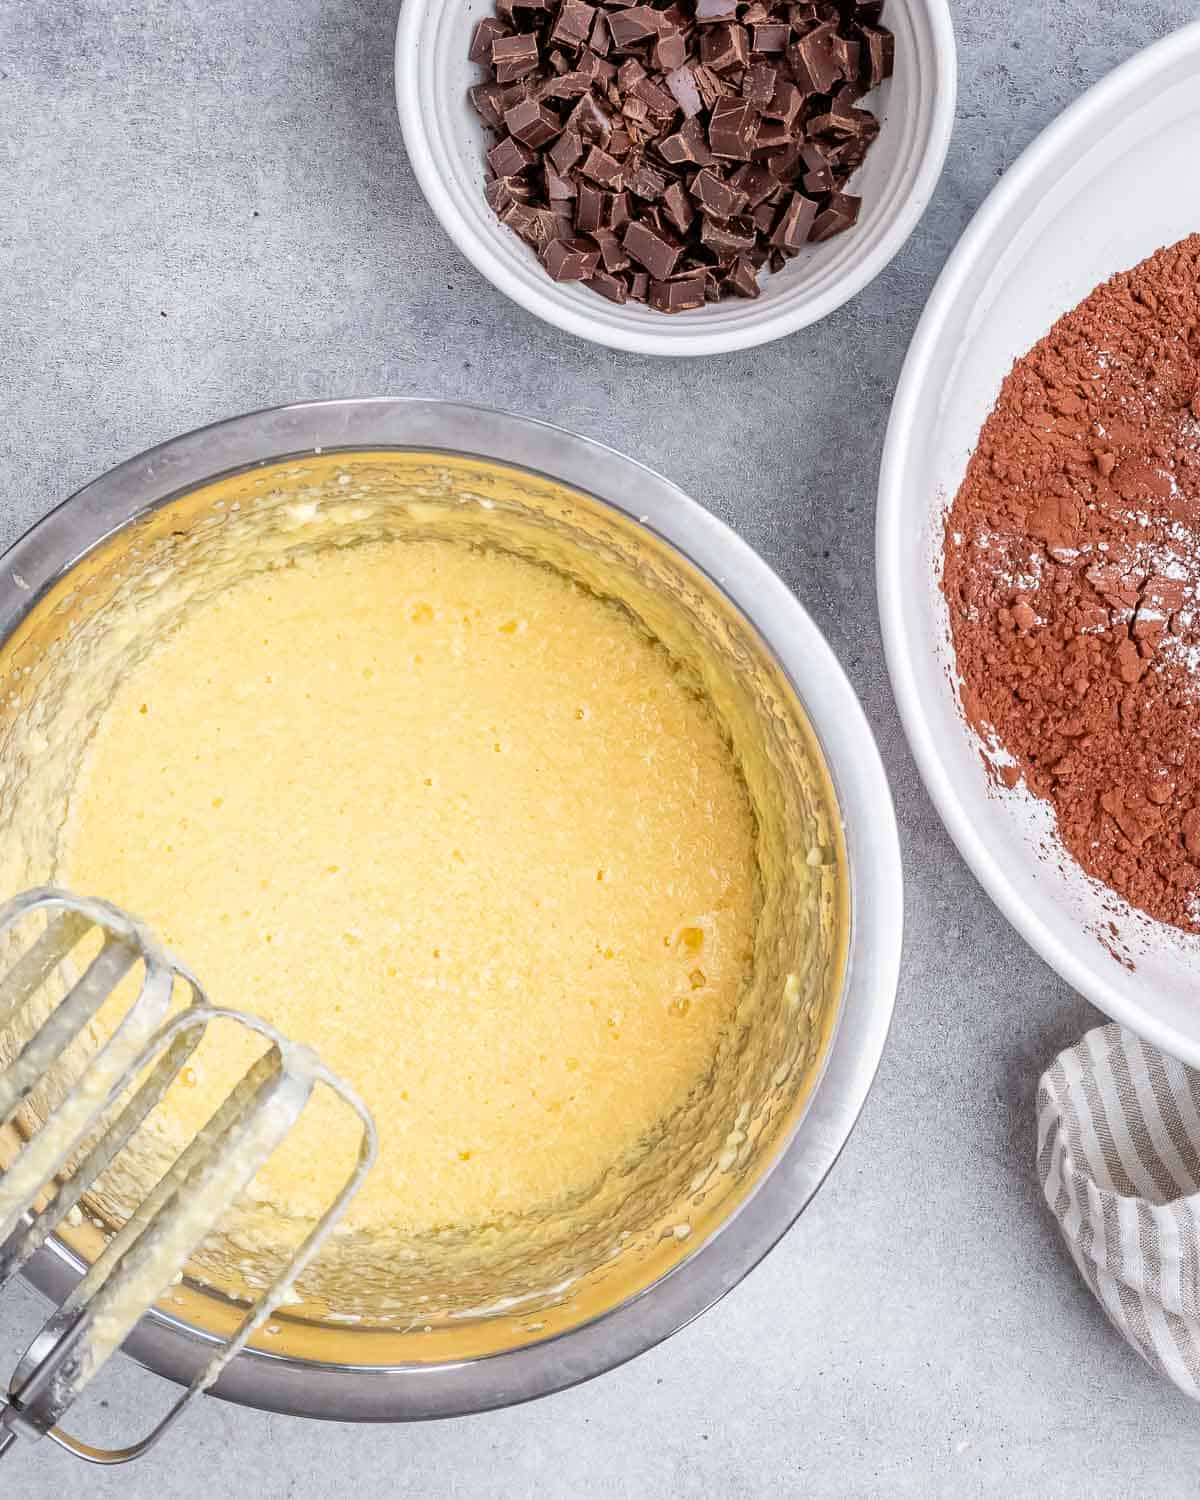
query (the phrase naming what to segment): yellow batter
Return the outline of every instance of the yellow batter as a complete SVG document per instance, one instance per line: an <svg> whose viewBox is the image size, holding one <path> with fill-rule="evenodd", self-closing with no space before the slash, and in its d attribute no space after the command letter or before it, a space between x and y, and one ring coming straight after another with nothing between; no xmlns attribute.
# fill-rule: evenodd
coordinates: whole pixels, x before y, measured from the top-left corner
<svg viewBox="0 0 1200 1500"><path fill-rule="evenodd" d="M744 785L711 710L628 615L545 567L450 541L416 540L323 550L240 582L193 613L124 678L94 737L69 808L63 883L104 896L143 916L204 980L213 1001L249 1009L310 1044L363 1094L381 1128L382 1159L351 1214L356 1226L407 1233L521 1213L593 1184L701 1082L748 973L755 911L755 827ZM273 1202L301 1216L322 1211L346 1170L341 1117L315 1106L302 1123L301 1150L277 1161L263 1180ZM186 1127L214 1107L237 1060L207 1050L196 1063Z"/></svg>

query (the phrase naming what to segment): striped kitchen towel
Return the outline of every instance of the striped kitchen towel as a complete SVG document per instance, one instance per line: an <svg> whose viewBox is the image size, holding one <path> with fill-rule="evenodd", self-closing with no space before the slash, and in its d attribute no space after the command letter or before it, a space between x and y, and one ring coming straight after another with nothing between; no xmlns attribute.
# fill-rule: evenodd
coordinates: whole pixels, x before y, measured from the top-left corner
<svg viewBox="0 0 1200 1500"><path fill-rule="evenodd" d="M1045 1195L1079 1270L1115 1326L1150 1365L1194 1399L1200 1399L1200 1074L1158 1051L1116 1024L1096 1028L1059 1056L1040 1081L1037 1098L1038 1170Z"/></svg>

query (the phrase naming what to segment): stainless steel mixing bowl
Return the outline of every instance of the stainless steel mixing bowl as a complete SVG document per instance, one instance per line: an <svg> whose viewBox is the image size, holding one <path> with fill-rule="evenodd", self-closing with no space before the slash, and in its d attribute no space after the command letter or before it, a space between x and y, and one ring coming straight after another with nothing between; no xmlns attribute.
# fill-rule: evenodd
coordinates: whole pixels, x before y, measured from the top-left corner
<svg viewBox="0 0 1200 1500"><path fill-rule="evenodd" d="M888 787L866 720L834 657L810 618L782 582L734 533L664 479L610 450L552 427L486 410L420 400L355 399L293 405L237 418L165 443L98 478L39 523L0 562L0 648L15 640L42 603L62 612L97 557L127 533L152 534L165 506L230 475L241 481L268 466L322 454L415 453L496 464L575 495L615 531L642 537L730 627L747 659L762 663L798 707L827 775L841 825L847 929L843 977L811 1054L809 1073L770 1148L703 1232L668 1243L637 1284L564 1317L526 1324L519 1338L501 1323L464 1358L445 1337L412 1356L397 1335L296 1321L270 1348L250 1349L222 1377L215 1394L240 1403L289 1413L347 1420L402 1420L462 1414L534 1398L602 1373L663 1340L730 1290L771 1248L804 1208L835 1161L864 1103L885 1043L897 984L902 928L901 866ZM159 1374L187 1383L202 1364L220 1311L203 1288L185 1288L137 1329L126 1350ZM57 1240L44 1249L28 1274L36 1286L59 1302L82 1273L80 1250Z"/></svg>

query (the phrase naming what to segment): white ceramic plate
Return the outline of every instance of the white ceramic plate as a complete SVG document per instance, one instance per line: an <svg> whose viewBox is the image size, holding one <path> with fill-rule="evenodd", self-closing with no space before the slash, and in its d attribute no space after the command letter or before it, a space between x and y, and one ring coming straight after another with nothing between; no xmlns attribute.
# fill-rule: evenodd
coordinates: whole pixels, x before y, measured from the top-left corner
<svg viewBox="0 0 1200 1500"><path fill-rule="evenodd" d="M611 347L645 354L708 355L755 346L810 325L842 305L884 269L911 235L940 177L953 124L956 93L955 46L947 0L888 0L884 21L896 34L896 74L868 102L881 117L882 131L851 187L864 199L861 219L853 231L808 249L779 274L763 278L761 296L754 300L734 299L669 318L632 301L619 306L576 284L554 284L529 248L497 220L483 198L487 134L468 102L467 91L481 76L466 54L477 20L493 11L492 0L404 0L397 27L395 65L397 108L408 154L421 188L448 235L483 275L518 304L560 329Z"/></svg>
<svg viewBox="0 0 1200 1500"><path fill-rule="evenodd" d="M985 775L977 741L964 724L953 683L947 612L938 585L942 518L963 477L970 454L1010 366L1100 282L1200 228L1200 24L1187 26L1124 64L1070 108L1026 151L989 197L953 254L919 324L895 399L881 473L877 534L879 600L889 668L902 717L925 783L958 847L988 892L1016 927L1060 974L1108 1014L1193 1065L1200 1065L1200 941L1148 920L1113 898L1057 850L1048 810L1023 791L999 792ZM1136 964L1129 970L1101 943L1111 919L1118 929L1110 945Z"/></svg>

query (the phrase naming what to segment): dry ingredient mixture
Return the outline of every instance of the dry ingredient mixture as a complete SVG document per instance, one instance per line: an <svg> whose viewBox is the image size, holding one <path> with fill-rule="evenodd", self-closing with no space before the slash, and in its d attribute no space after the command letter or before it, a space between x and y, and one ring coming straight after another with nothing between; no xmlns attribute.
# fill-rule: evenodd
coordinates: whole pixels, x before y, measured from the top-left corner
<svg viewBox="0 0 1200 1500"><path fill-rule="evenodd" d="M943 588L947 598L964 712L990 749L990 764L1009 787L1021 781L1052 805L1063 842L1084 870L1156 919L1200 933L1200 235L1190 237L1098 288L1013 367L946 521Z"/></svg>

